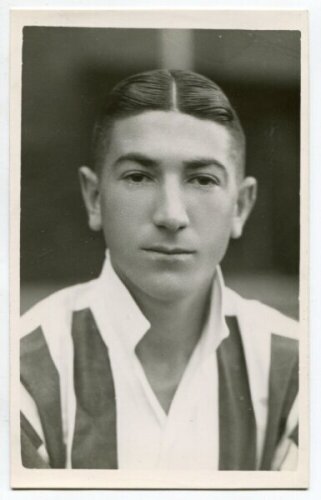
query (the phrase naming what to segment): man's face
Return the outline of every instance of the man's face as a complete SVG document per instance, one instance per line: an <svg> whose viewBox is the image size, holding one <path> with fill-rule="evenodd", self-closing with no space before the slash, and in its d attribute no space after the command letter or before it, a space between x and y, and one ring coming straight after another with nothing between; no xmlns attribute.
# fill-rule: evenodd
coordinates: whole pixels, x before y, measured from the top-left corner
<svg viewBox="0 0 321 500"><path fill-rule="evenodd" d="M238 217L239 186L236 168L231 153L231 138L229 132L221 125L211 121L201 120L179 112L150 111L141 114L116 121L113 126L108 149L100 177L97 197L103 230L114 268L122 280L132 292L136 291L162 300L170 300L196 293L203 287L207 287L212 279L216 266L223 258Z"/></svg>

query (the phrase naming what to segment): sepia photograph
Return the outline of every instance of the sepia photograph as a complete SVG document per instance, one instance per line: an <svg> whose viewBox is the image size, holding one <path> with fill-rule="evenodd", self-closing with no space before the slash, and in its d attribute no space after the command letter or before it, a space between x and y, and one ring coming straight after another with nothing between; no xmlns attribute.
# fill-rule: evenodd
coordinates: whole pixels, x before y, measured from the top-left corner
<svg viewBox="0 0 321 500"><path fill-rule="evenodd" d="M307 74L306 15L302 12L210 12L182 14L146 12L14 11L11 18L12 91L11 96L11 264L11 475L13 487L88 488L303 488L308 486L307 343Z"/></svg>

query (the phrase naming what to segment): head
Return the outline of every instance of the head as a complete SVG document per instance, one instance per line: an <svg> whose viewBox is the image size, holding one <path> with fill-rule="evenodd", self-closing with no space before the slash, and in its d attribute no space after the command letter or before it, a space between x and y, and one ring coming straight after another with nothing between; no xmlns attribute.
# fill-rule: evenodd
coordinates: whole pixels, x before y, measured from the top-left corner
<svg viewBox="0 0 321 500"><path fill-rule="evenodd" d="M92 142L92 169L81 166L80 173L83 194L88 213L90 227L94 230L102 229L115 270L133 293L144 293L165 299L190 293L209 284L217 266L225 254L230 238L239 238L256 198L256 180L245 176L245 136L237 115L223 91L209 79L191 72L181 71L155 70L130 77L118 84L111 92L95 125Z"/></svg>

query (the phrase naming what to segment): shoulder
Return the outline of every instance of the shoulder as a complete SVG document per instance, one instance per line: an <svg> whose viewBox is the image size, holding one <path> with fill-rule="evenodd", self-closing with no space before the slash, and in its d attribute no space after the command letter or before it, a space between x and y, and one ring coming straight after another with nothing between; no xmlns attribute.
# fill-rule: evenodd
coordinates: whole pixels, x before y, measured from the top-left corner
<svg viewBox="0 0 321 500"><path fill-rule="evenodd" d="M67 384L68 374L68 366L72 366L73 360L73 347L72 332L73 316L75 311L87 308L90 300L92 288L96 280L63 289L42 300L23 315L20 322L20 374L22 383L30 394L39 396L43 389L49 395L49 389L53 391L52 399L59 398L59 384Z"/></svg>
<svg viewBox="0 0 321 500"><path fill-rule="evenodd" d="M265 373L265 378L269 376L270 369L280 374L286 367L290 372L298 363L299 339L299 323L295 320L286 316L277 310L258 301L246 299L230 289L226 289L227 315L235 318L238 328L247 362L249 370L252 366L255 377L258 372Z"/></svg>
<svg viewBox="0 0 321 500"><path fill-rule="evenodd" d="M299 335L299 322L296 320L289 317L277 310L259 301L245 298L229 288L226 288L226 293L227 309L231 315L235 315L240 323L242 323L246 329L258 332L266 332L270 334L284 337L293 340L290 344L296 345Z"/></svg>
<svg viewBox="0 0 321 500"><path fill-rule="evenodd" d="M69 323L73 311L83 308L88 306L91 289L95 286L96 279L88 282L71 286L60 290L43 299L22 315L20 322L20 336L23 338L36 330L40 328L45 331L50 330L50 326L55 325L56 335L59 335L60 328Z"/></svg>

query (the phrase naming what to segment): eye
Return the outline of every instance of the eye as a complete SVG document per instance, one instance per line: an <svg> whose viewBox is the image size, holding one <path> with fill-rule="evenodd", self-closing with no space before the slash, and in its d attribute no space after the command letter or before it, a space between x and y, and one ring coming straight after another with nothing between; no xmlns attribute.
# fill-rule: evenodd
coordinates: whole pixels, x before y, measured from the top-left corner
<svg viewBox="0 0 321 500"><path fill-rule="evenodd" d="M220 182L218 178L210 175L205 175L201 174L203 175L197 175L190 178L190 182L199 186L204 187L216 186L220 184Z"/></svg>
<svg viewBox="0 0 321 500"><path fill-rule="evenodd" d="M133 172L125 175L124 178L126 180L133 184L140 184L151 181L151 178L146 174L142 172Z"/></svg>

